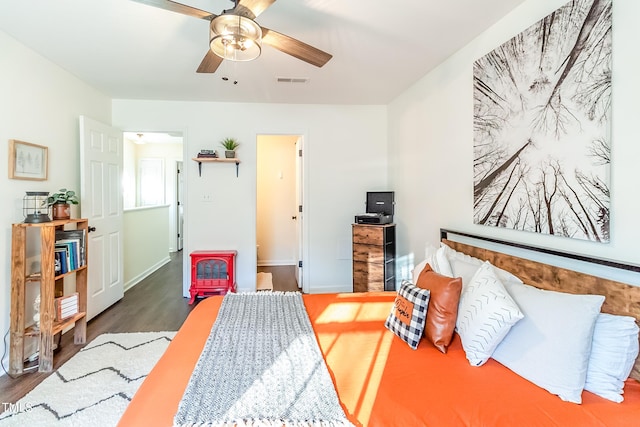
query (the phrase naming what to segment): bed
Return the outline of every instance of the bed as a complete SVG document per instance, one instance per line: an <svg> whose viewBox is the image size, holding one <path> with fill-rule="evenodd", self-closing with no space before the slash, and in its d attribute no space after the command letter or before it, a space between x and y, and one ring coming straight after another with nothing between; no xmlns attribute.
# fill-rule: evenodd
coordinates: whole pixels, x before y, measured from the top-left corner
<svg viewBox="0 0 640 427"><path fill-rule="evenodd" d="M481 366L471 366L466 357L460 336L456 332L445 354L423 340L414 351L384 326L396 298L396 292L303 295L303 300L344 412L351 423L364 426L508 426L521 425L550 426L628 426L638 422L640 413L640 360L636 360L630 378L624 382L624 402L616 403L587 391L581 394L581 404L567 402L517 374L492 358ZM166 352L138 390L119 423L123 427L145 425L170 426L193 370L213 326L223 297L213 296L201 301L188 317ZM497 267L510 271L527 283L541 289L556 290L574 294L596 294L606 296L601 311L640 319L640 288L508 255L503 253L449 240L449 232L443 230L442 242L456 251L490 262ZM632 269L636 266L612 265L614 267Z"/></svg>

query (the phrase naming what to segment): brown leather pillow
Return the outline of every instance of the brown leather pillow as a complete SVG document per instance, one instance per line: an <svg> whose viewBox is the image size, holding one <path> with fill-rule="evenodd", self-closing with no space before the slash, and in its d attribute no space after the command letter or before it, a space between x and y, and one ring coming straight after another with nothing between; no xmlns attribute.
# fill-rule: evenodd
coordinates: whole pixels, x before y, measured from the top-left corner
<svg viewBox="0 0 640 427"><path fill-rule="evenodd" d="M416 285L421 288L430 290L431 296L429 301L426 321L425 334L426 338L437 348L445 354L452 339L457 317L458 305L462 287L462 279L448 277L437 273L427 264L419 276Z"/></svg>

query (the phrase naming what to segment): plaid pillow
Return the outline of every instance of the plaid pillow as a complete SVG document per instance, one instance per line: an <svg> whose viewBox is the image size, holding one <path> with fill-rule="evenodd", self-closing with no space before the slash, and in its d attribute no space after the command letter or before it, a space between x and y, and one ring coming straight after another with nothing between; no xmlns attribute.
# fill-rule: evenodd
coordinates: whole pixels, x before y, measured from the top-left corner
<svg viewBox="0 0 640 427"><path fill-rule="evenodd" d="M390 313L385 323L385 327L391 331L401 339L407 343L413 349L417 349L419 343L422 337L425 325L430 294L429 289L421 289L405 279L402 283Z"/></svg>

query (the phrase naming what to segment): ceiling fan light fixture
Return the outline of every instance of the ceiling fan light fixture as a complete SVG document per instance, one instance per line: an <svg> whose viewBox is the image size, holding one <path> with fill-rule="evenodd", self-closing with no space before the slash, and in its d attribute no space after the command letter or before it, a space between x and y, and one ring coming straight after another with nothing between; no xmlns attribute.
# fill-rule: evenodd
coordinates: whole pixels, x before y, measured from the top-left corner
<svg viewBox="0 0 640 427"><path fill-rule="evenodd" d="M249 61L257 58L261 53L262 29L256 22L244 16L233 14L224 14L218 16L211 21L210 32L211 36L210 43L211 50L217 55L225 59L235 61Z"/></svg>

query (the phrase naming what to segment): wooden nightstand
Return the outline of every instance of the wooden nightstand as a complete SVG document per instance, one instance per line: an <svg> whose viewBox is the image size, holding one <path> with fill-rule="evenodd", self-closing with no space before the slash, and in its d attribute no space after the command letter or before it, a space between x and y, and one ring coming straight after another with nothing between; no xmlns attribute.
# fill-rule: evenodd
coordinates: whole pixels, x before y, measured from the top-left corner
<svg viewBox="0 0 640 427"><path fill-rule="evenodd" d="M395 291L395 224L375 225L352 224L353 263L353 292L377 291Z"/></svg>

